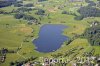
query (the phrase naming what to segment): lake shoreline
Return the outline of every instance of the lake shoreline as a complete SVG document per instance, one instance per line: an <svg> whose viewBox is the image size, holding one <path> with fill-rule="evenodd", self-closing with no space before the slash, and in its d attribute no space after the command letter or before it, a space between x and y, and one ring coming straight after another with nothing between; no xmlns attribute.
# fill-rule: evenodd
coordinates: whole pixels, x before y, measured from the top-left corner
<svg viewBox="0 0 100 66"><path fill-rule="evenodd" d="M60 27L62 26L64 28L60 32L62 36L65 38L66 37L66 41L68 39L67 36L62 35L63 32L63 33L65 28L67 28L67 26L64 25L61 25L61 24L45 24L45 25L41 26L40 31L39 31L39 36L41 32L41 28L44 28L44 26L50 25L49 26L52 25L52 26L59 26ZM57 49L55 50L50 51L51 52L57 51L58 49L62 47L63 43L60 43L61 46ZM41 52L41 51L39 51L37 50L38 49L38 47L37 48L35 48L36 51ZM38 46L34 43L34 40L33 40L33 43L35 45L35 47ZM35 41L39 39L39 37L35 39ZM49 52L42 52L42 53L49 53ZM44 31L42 31L43 32L45 33ZM57 40L54 39L55 41ZM53 45L52 47L54 47ZM46 29L48 30L47 28ZM55 34L56 35L57 33ZM50 37L49 37L50 40ZM52 43L52 40L51 43ZM48 43L45 43L48 44ZM41 42L39 41L41 43ZM57 28L57 27L56 27ZM50 28L49 28L50 29ZM58 33L59 34L59 33ZM45 35L44 35L45 36ZM48 35L47 35L48 36ZM56 36L57 37L57 36ZM46 37L47 38L47 37ZM44 40L43 40L44 41ZM48 40L47 41L48 41ZM61 40L62 41L62 40ZM57 41L58 42L58 41ZM65 42L65 41L64 41ZM58 44L59 44L59 43ZM43 46L43 45L42 45ZM48 45L47 45L48 46ZM51 46L51 45L50 45Z"/></svg>

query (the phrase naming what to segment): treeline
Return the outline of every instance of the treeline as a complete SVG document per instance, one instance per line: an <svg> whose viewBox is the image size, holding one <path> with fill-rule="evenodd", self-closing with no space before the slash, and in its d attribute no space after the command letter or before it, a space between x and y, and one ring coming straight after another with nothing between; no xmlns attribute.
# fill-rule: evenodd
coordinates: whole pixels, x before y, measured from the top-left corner
<svg viewBox="0 0 100 66"><path fill-rule="evenodd" d="M45 10L41 9L37 9L39 10L34 14L39 15L45 15Z"/></svg>
<svg viewBox="0 0 100 66"><path fill-rule="evenodd" d="M96 3L94 1L90 0L85 0L85 2L89 3L88 6L96 6Z"/></svg>
<svg viewBox="0 0 100 66"><path fill-rule="evenodd" d="M94 23L93 23L92 27L86 29L82 36L85 38L87 38L89 42L92 46L100 46L100 23L98 22Z"/></svg>
<svg viewBox="0 0 100 66"><path fill-rule="evenodd" d="M14 7L22 7L20 6L29 7L34 7L34 4L32 3L23 4L23 1L18 1L14 3Z"/></svg>
<svg viewBox="0 0 100 66"><path fill-rule="evenodd" d="M22 7L20 6L29 7L33 7L34 6L33 3L24 4L23 6L23 1L11 0L7 0L9 1L0 1L0 7L5 7L9 6L14 5L14 7Z"/></svg>
<svg viewBox="0 0 100 66"><path fill-rule="evenodd" d="M0 8L12 5L15 1L16 0L6 1L2 1L4 0L0 1Z"/></svg>
<svg viewBox="0 0 100 66"><path fill-rule="evenodd" d="M33 16L29 15L26 14L26 12L30 13L30 11L35 10L39 10L34 14L39 15L44 15L45 11L41 9L33 9L25 7L21 7L17 9L15 10L16 9L11 10L13 11L7 12L3 10L0 10L0 14L13 15L15 17L13 18L26 20L28 21L28 24L32 24L34 21L35 24L39 24L38 19Z"/></svg>
<svg viewBox="0 0 100 66"><path fill-rule="evenodd" d="M96 7L87 6L86 7L82 7L77 11L79 12L81 16L78 16L74 19L80 20L84 19L82 18L93 17L100 17L100 9L94 8Z"/></svg>
<svg viewBox="0 0 100 66"><path fill-rule="evenodd" d="M38 2L41 2L46 1L48 0L38 0Z"/></svg>
<svg viewBox="0 0 100 66"><path fill-rule="evenodd" d="M74 13L72 13L64 10L63 12L62 10L62 14L73 15L74 16L78 16Z"/></svg>
<svg viewBox="0 0 100 66"><path fill-rule="evenodd" d="M0 10L0 14L11 14L13 12L7 12L3 10Z"/></svg>
<svg viewBox="0 0 100 66"><path fill-rule="evenodd" d="M75 19L78 20L82 20L83 18L92 17L100 17L100 9L96 8L96 3L94 1L86 0L86 1L88 4L88 6L80 7L81 8L76 11L80 14L80 16L76 15Z"/></svg>
<svg viewBox="0 0 100 66"><path fill-rule="evenodd" d="M21 7L16 10L14 11L17 12L28 12L33 10L31 8Z"/></svg>
<svg viewBox="0 0 100 66"><path fill-rule="evenodd" d="M75 14L77 13L72 13L64 10L63 12L62 10L62 14L72 15L75 16L75 20L81 20L88 17L100 17L100 9L95 7L99 6L99 1L97 5L94 1L87 0L85 1L89 4L86 6L82 6L84 7L80 6L80 7L77 11L80 15Z"/></svg>
<svg viewBox="0 0 100 66"><path fill-rule="evenodd" d="M13 16L17 19L22 19L23 18L25 20L36 20L36 21L38 20L34 17L30 15L28 15L21 13L17 13Z"/></svg>

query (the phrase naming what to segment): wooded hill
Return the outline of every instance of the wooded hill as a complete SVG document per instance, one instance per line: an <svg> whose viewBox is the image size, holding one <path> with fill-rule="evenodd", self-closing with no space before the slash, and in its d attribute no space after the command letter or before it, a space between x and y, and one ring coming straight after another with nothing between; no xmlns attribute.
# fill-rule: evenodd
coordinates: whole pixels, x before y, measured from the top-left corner
<svg viewBox="0 0 100 66"><path fill-rule="evenodd" d="M92 46L100 46L100 22L99 22L95 21L97 22L92 23L90 28L87 28L84 33L83 35L85 39L86 38L87 38L89 42Z"/></svg>

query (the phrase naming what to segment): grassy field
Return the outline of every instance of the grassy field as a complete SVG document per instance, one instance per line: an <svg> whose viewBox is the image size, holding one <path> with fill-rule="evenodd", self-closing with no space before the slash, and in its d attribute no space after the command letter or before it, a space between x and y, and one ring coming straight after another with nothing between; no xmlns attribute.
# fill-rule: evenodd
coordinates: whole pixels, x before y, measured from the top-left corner
<svg viewBox="0 0 100 66"><path fill-rule="evenodd" d="M90 48L90 45L87 40L87 39L78 38L76 39L68 45L66 47L65 42L62 46L62 47L57 50L57 51L49 53L41 53L33 49L35 49L36 48L33 43L32 44L33 39L38 37L38 33L39 33L40 26L38 25L32 24L34 25L29 25L28 26L27 21L21 19L19 20L14 18L13 15L6 15L0 14L0 49L5 48L12 49L10 50L15 50L20 47L21 47L21 51L20 49L17 53L11 54L7 54L7 58L5 62L1 64L0 65L1 66L9 66L9 63L12 61L23 60L28 58L32 56L43 57L51 57L51 54L62 53L64 53L71 48L79 46L81 46L85 49L80 51L79 52L79 54L76 56L81 56L82 54L82 52L89 50L91 48L95 48L95 55L98 54L100 54L99 49L100 51L100 47L98 46L91 46ZM39 16L33 13L37 12L35 11L37 10L31 11L31 14L27 13L28 14L33 16L37 18L38 20L39 18L40 17L42 18L41 23L41 25L48 24L50 23L47 22L51 22L50 24L62 24L67 26L69 27L65 29L63 33L63 35L67 36L71 38L76 34L81 35L84 31L84 30L90 26L89 23L86 22L88 21L90 22L96 20L100 21L100 20L99 16L97 19L97 17L92 19L93 18L87 18L82 20L78 20L80 21L74 19L74 16L70 15L62 14L60 13L64 10L69 10L69 11L71 10L76 13L77 8L76 10L74 6L74 5L78 3L69 3L68 6L61 9L59 9L57 8L61 5L62 6L66 5L64 4L66 3L62 0L50 0L47 2L48 1L41 3L37 4L34 6L46 10L47 15L49 12L49 15L50 19L47 18L49 17L44 16L44 17ZM13 9L17 9L16 7L10 6L9 7L1 8L0 9L3 10L8 11L8 12L12 10ZM24 40L26 39L30 42L23 42L23 40ZM85 6L88 4L84 2L85 3L81 3ZM35 37L26 37L28 36L31 35ZM36 2L36 0L31 1L34 2ZM25 4L29 2L25 1ZM43 7L42 5L44 4L45 6ZM77 4L81 4L80 2ZM64 5L62 5L63 3ZM33 34L32 32L33 30ZM75 51L77 52L78 52L78 51ZM67 2L68 4L68 1Z"/></svg>

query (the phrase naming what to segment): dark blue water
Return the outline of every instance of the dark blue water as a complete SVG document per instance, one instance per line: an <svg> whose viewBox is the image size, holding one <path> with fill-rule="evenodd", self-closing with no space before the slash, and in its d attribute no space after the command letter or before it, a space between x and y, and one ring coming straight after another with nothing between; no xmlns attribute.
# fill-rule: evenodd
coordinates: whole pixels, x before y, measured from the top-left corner
<svg viewBox="0 0 100 66"><path fill-rule="evenodd" d="M37 51L47 53L48 52L52 52L60 48L64 41L68 39L66 36L62 35L64 29L67 28L66 26L62 25L58 25L46 24L48 25L43 25L40 30L39 35L39 37L33 41L33 42L37 48L36 49Z"/></svg>

